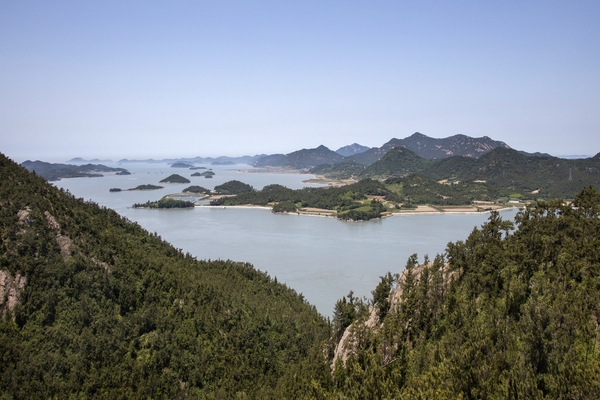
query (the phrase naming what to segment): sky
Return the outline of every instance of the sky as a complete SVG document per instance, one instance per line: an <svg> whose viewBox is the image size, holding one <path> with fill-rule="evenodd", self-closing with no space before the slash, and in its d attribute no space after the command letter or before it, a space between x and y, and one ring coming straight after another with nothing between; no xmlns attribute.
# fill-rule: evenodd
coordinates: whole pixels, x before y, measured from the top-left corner
<svg viewBox="0 0 600 400"><path fill-rule="evenodd" d="M594 155L600 151L600 1L590 1L326 1L76 1L19 1L0 1L0 152L16 160L64 161L71 158L154 158L228 156L282 153L325 145L333 150L355 142L371 147L418 132L438 138L459 134L502 140L515 149L559 155Z"/></svg>

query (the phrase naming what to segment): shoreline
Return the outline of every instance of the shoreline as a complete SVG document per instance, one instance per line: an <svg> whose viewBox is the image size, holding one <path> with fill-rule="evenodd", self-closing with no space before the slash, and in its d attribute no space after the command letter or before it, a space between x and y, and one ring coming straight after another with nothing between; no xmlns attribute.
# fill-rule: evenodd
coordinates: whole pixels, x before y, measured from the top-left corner
<svg viewBox="0 0 600 400"><path fill-rule="evenodd" d="M516 207L505 207L493 210L473 211L446 211L442 210L436 211L429 210L425 211L408 211L392 212L382 216L378 219L397 216L426 215L436 215L447 214L451 215L468 214L482 214L491 213L491 211L497 211L499 212L511 210ZM201 205L197 205L193 208L208 208L225 209L229 208L236 209L263 209L272 211L273 207L253 205L235 205L223 206ZM333 218L337 219L332 209L331 213L303 211L297 212L276 213L274 214L305 216L314 217Z"/></svg>

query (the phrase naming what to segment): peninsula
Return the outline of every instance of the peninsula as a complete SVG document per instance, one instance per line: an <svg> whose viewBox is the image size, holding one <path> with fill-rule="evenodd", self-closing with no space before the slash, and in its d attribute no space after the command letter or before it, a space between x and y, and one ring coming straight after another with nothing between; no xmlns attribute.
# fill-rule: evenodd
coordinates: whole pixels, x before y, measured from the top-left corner
<svg viewBox="0 0 600 400"><path fill-rule="evenodd" d="M417 176L412 176L403 181L389 181L381 182L370 179L366 179L343 186L320 188L307 188L294 190L275 184L266 186L261 190L255 190L250 186L237 181L231 181L215 188L215 192L229 196L214 196L210 202L211 206L254 206L271 207L274 213L296 213L300 215L312 215L329 216L348 221L360 221L400 214L458 212L463 213L493 211L519 204L509 202L508 198L497 201L489 200L473 201L466 195L475 191L471 186L445 185ZM448 194L439 196L432 189ZM235 193L227 188L235 188L239 192Z"/></svg>
<svg viewBox="0 0 600 400"><path fill-rule="evenodd" d="M120 175L130 175L130 172L123 168L114 168L99 164L92 164L78 165L54 163L50 163L37 160L33 161L28 160L20 164L29 171L33 172L48 181L57 181L66 178L93 177L102 177L104 173Z"/></svg>

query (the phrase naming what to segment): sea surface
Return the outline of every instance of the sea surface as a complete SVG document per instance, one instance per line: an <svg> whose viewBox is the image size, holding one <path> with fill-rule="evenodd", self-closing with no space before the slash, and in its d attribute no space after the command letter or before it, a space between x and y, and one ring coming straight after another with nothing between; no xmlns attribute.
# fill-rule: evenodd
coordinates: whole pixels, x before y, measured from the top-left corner
<svg viewBox="0 0 600 400"><path fill-rule="evenodd" d="M127 168L133 175L119 176L113 175L96 178L74 178L53 182L55 186L66 189L76 196L113 209L151 232L155 232L178 248L200 259L228 259L252 263L257 268L299 292L325 316L331 316L336 301L353 291L355 296L372 298L371 292L386 272L397 273L402 271L409 256L417 252L420 261L426 255L432 258L439 253L443 253L448 242L465 239L472 230L485 222L490 214L405 215L363 222L343 222L332 218L274 214L268 210L258 208L200 207L193 209L171 210L133 209L132 204L157 200L167 194L177 193L191 185L199 185L209 189L233 179L248 183L258 190L269 184L277 183L294 189L310 186L301 182L315 176L304 174L282 174L249 172L253 168L246 165L221 166L203 165L215 172L215 178L191 177L192 170L172 168L167 163L117 163L105 165ZM152 184L166 186L161 190L109 192L110 188L128 189L143 184ZM191 184L162 184L158 182L173 173L177 173L191 180ZM500 213L506 219L512 219L516 211L511 210Z"/></svg>

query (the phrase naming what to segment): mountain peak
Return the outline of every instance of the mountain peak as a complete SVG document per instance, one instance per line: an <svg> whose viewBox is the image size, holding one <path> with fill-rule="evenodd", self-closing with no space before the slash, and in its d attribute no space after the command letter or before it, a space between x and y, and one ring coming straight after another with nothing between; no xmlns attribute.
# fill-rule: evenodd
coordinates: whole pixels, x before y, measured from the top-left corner
<svg viewBox="0 0 600 400"><path fill-rule="evenodd" d="M368 150L369 150L369 148L365 146L361 145L357 143L353 143L353 144L342 147L337 150L336 149L336 153L346 157L362 153Z"/></svg>

